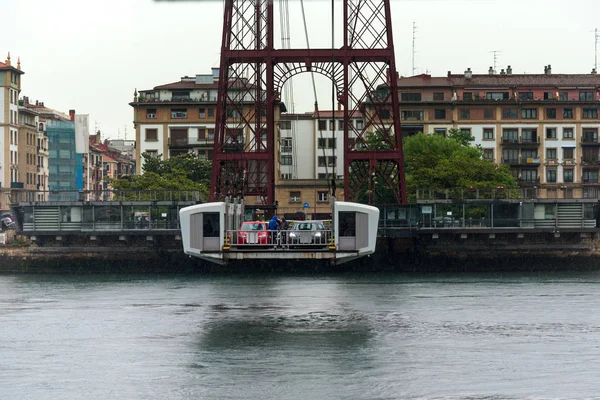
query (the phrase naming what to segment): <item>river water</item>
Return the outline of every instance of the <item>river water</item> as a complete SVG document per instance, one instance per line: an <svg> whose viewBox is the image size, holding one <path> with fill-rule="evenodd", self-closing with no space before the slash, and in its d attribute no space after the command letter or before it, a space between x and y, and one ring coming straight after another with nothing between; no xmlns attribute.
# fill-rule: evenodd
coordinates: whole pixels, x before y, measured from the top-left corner
<svg viewBox="0 0 600 400"><path fill-rule="evenodd" d="M422 399L489 399L588 398L600 395L600 271L573 274L437 275L243 276L224 277L22 276L0 276L0 399Z"/></svg>

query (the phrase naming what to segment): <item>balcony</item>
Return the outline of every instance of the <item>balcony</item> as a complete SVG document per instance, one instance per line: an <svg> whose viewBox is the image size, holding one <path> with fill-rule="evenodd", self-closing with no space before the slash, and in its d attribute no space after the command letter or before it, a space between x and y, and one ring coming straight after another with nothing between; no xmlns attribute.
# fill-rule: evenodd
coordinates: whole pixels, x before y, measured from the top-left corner
<svg viewBox="0 0 600 400"><path fill-rule="evenodd" d="M545 164L548 165L558 165L558 160L554 158L552 159L546 159Z"/></svg>
<svg viewBox="0 0 600 400"><path fill-rule="evenodd" d="M540 164L540 159L536 157L537 158L527 157L522 157L520 156L516 158L502 158L502 164L506 164L514 166L524 165L525 166L539 166Z"/></svg>
<svg viewBox="0 0 600 400"><path fill-rule="evenodd" d="M584 165L599 165L600 163L599 157L597 156L583 156L581 159L581 164Z"/></svg>
<svg viewBox="0 0 600 400"><path fill-rule="evenodd" d="M510 137L503 137L502 140L502 144L505 145L526 145L535 146L537 147L540 143L540 136L532 136L534 137L528 136L530 137L526 136L524 137L522 136L518 138Z"/></svg>
<svg viewBox="0 0 600 400"><path fill-rule="evenodd" d="M581 141L581 145L584 146L596 146L600 145L597 135L592 136L584 135L583 136Z"/></svg>
<svg viewBox="0 0 600 400"><path fill-rule="evenodd" d="M585 184L598 184L598 176L591 176L587 175L589 176L583 176L582 179L582 183Z"/></svg>
<svg viewBox="0 0 600 400"><path fill-rule="evenodd" d="M184 104L195 103L216 103L218 97L214 96L188 97L180 97L168 99L147 98L140 96L137 101L137 103L144 103L148 104L155 103L169 103L173 104L174 103Z"/></svg>
<svg viewBox="0 0 600 400"><path fill-rule="evenodd" d="M186 147L190 146L190 144L188 140L188 138L172 138L172 137L168 139L168 145L171 147Z"/></svg>
<svg viewBox="0 0 600 400"><path fill-rule="evenodd" d="M564 159L562 164L565 165L575 165L576 163L574 159Z"/></svg>

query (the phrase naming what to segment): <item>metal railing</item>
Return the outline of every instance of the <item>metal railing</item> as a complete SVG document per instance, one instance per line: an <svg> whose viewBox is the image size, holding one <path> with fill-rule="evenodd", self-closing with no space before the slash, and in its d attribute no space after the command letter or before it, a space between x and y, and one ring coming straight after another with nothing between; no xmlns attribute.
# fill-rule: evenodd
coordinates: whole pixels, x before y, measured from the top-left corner
<svg viewBox="0 0 600 400"><path fill-rule="evenodd" d="M254 231L232 230L227 230L226 234L230 239L231 246L238 249L301 249L305 248L316 249L326 249L329 244L329 239L334 236L331 230L315 230L305 231L290 229L292 230L280 230L274 231L268 230Z"/></svg>
<svg viewBox="0 0 600 400"><path fill-rule="evenodd" d="M206 198L204 194L198 191L187 191L167 190L163 191L155 190L133 191L109 190L63 190L59 191L47 190L12 190L8 197L11 204L17 204L23 202L29 202L31 198L38 198L38 195L50 202L86 202L99 201L110 202L129 201L133 202L138 201L165 202L205 202Z"/></svg>

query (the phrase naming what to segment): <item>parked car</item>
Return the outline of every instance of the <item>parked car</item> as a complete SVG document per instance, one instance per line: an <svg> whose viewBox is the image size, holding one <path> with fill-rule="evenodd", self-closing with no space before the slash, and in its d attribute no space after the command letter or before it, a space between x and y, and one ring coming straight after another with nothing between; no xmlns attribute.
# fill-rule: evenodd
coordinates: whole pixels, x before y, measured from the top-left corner
<svg viewBox="0 0 600 400"><path fill-rule="evenodd" d="M313 245L326 246L328 243L328 232L322 222L318 221L303 221L295 223L289 233L288 243L290 246L299 245Z"/></svg>
<svg viewBox="0 0 600 400"><path fill-rule="evenodd" d="M16 229L16 224L15 219L12 213L6 212L1 214L0 215L0 230L15 229Z"/></svg>
<svg viewBox="0 0 600 400"><path fill-rule="evenodd" d="M267 223L263 221L248 221L242 223L237 236L237 245L253 245L255 244L266 245L270 243L269 237L269 233Z"/></svg>

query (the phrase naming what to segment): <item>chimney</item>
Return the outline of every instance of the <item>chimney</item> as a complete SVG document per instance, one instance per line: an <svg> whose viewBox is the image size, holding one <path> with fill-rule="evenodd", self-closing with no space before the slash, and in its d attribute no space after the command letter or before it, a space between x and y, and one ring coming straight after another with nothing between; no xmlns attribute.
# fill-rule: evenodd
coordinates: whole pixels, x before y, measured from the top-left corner
<svg viewBox="0 0 600 400"><path fill-rule="evenodd" d="M447 71L447 76L450 77L451 75L451 71Z"/></svg>
<svg viewBox="0 0 600 400"><path fill-rule="evenodd" d="M36 104L37 107L39 105L39 101L37 99L35 104Z"/></svg>
<svg viewBox="0 0 600 400"><path fill-rule="evenodd" d="M501 69L500 75L506 75L505 70L503 69Z"/></svg>
<svg viewBox="0 0 600 400"><path fill-rule="evenodd" d="M512 75L512 67L509 65L506 70L507 75Z"/></svg>
<svg viewBox="0 0 600 400"><path fill-rule="evenodd" d="M75 120L75 110L69 110L69 112L70 120L73 121Z"/></svg>
<svg viewBox="0 0 600 400"><path fill-rule="evenodd" d="M544 72L546 75L550 75L551 73L551 66L550 64L544 67Z"/></svg>
<svg viewBox="0 0 600 400"><path fill-rule="evenodd" d="M465 71L465 75L464 75L466 79L471 79L472 77L472 73L471 68L469 68Z"/></svg>
<svg viewBox="0 0 600 400"><path fill-rule="evenodd" d="M490 66L488 72L489 75L494 75L495 72L492 66Z"/></svg>
<svg viewBox="0 0 600 400"><path fill-rule="evenodd" d="M591 72L591 74L597 74L597 72L596 68L593 68Z"/></svg>

